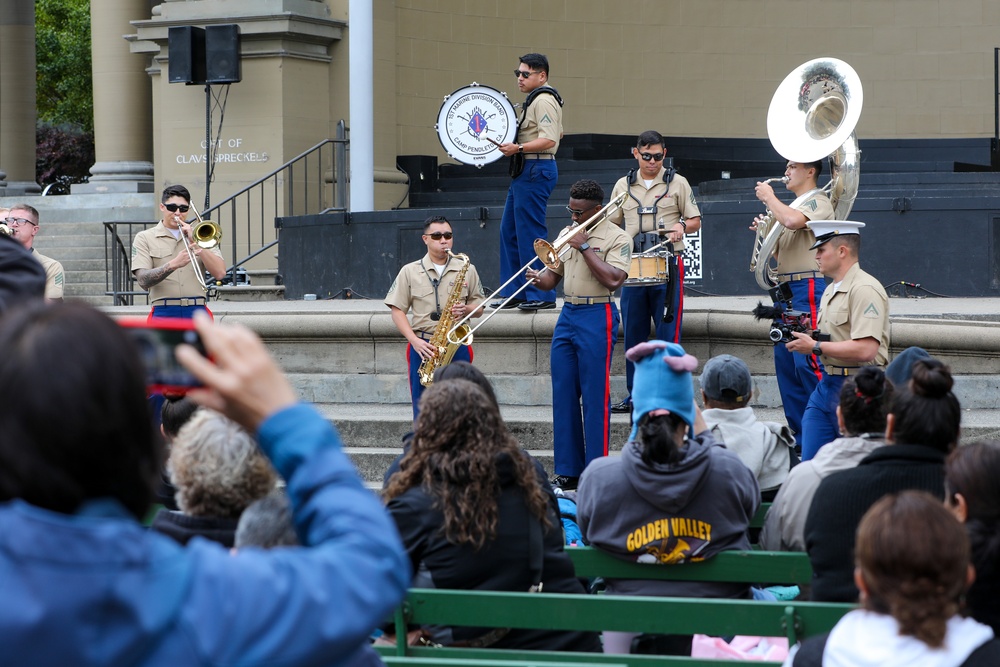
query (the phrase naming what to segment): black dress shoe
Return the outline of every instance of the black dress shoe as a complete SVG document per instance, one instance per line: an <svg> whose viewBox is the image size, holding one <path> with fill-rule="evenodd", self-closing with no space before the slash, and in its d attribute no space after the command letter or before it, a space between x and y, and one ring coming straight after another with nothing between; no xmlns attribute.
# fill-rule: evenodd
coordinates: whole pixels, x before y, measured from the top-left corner
<svg viewBox="0 0 1000 667"><path fill-rule="evenodd" d="M632 403L630 397L627 397L619 403L611 406L611 413L626 414L632 412Z"/></svg>
<svg viewBox="0 0 1000 667"><path fill-rule="evenodd" d="M576 490L579 482L579 477L556 475L550 480L550 484L554 487L559 488L565 491Z"/></svg>
<svg viewBox="0 0 1000 667"><path fill-rule="evenodd" d="M533 301L526 301L517 306L518 309L528 311L534 311L548 309L553 309L557 306L554 301L545 301L535 300Z"/></svg>
<svg viewBox="0 0 1000 667"><path fill-rule="evenodd" d="M524 299L513 298L505 303L503 299L489 303L489 309L511 309L520 307L520 305L525 303Z"/></svg>

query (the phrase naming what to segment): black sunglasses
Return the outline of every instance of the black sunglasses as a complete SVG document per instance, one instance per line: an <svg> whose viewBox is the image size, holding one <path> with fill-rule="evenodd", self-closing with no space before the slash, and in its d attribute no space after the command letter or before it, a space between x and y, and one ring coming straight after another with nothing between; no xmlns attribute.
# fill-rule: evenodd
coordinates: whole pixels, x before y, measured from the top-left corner
<svg viewBox="0 0 1000 667"><path fill-rule="evenodd" d="M164 206L167 210L171 212L175 212L179 211L185 213L189 211L190 207L189 205L180 205L172 203L164 204Z"/></svg>
<svg viewBox="0 0 1000 667"><path fill-rule="evenodd" d="M521 78L527 79L532 75L538 73L533 71L522 71L524 70L514 70L515 76Z"/></svg>
<svg viewBox="0 0 1000 667"><path fill-rule="evenodd" d="M451 240L453 237L453 232L434 232L427 235L431 237L434 240L441 240L442 238L446 240Z"/></svg>
<svg viewBox="0 0 1000 667"><path fill-rule="evenodd" d="M639 154L642 160L647 161L653 161L658 162L664 160L664 153L648 153L644 152Z"/></svg>
<svg viewBox="0 0 1000 667"><path fill-rule="evenodd" d="M597 207L600 204L596 204L586 209L580 210L573 209L569 206L565 207L568 212L573 216L581 216Z"/></svg>

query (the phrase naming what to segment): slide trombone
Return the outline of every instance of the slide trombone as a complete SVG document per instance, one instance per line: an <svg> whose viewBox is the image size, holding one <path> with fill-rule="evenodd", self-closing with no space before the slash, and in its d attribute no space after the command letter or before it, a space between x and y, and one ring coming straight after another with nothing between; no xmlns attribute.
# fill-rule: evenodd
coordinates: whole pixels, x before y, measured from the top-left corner
<svg viewBox="0 0 1000 667"><path fill-rule="evenodd" d="M210 220L204 220L196 208L190 204L190 210L194 212L198 223L190 225L191 240L201 248L210 249L215 247L221 242L222 232L218 224ZM204 271L199 263L186 234L182 230L181 237L198 281L202 288L207 292L209 288L204 277Z"/></svg>
<svg viewBox="0 0 1000 667"><path fill-rule="evenodd" d="M540 238L535 240L533 245L536 255L497 289L498 293L524 273L537 261L541 261L544 266L541 272L558 269L561 265L570 239L583 231L588 232L614 213L620 210L628 195L627 191L617 196L599 211L585 221L560 233L552 243ZM474 333L530 285L527 281L512 294L504 299L498 307L488 314L474 327L465 326L466 332L460 338L455 334L475 314L475 310L462 318L449 329L447 336L449 343L467 345L472 339Z"/></svg>

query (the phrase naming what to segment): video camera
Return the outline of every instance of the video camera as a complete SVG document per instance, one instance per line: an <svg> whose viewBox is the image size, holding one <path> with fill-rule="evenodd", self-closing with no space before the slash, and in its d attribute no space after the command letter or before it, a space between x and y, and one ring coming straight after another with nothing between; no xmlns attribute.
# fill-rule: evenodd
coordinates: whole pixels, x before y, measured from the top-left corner
<svg viewBox="0 0 1000 667"><path fill-rule="evenodd" d="M821 333L812 328L811 313L795 310L792 305L792 296L791 289L788 283L781 283L767 292L776 305L772 306L766 306L759 302L752 312L757 320L771 319L772 323L769 333L769 339L774 343L786 343L794 339L793 332L808 334L816 341L830 341L830 335Z"/></svg>

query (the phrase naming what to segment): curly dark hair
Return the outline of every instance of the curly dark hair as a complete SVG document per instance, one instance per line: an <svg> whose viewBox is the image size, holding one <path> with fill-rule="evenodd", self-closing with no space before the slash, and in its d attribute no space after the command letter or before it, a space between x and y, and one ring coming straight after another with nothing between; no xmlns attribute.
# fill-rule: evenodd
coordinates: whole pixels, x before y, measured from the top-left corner
<svg viewBox="0 0 1000 667"><path fill-rule="evenodd" d="M496 406L479 386L467 380L453 379L432 385L423 393L411 448L400 462L400 471L392 477L384 495L386 502L412 488L421 485L435 500L434 506L445 516L442 531L448 541L456 545L469 544L477 551L497 537L498 501L501 490L497 462L503 458L509 458L529 512L540 520L546 528L550 526L547 498L533 463L510 434Z"/></svg>
<svg viewBox="0 0 1000 667"><path fill-rule="evenodd" d="M648 412L638 420L637 441L641 447L641 458L646 465L651 466L655 464L676 464L684 458L677 442L677 433L682 426L686 429L687 425L680 417L672 413L663 415L652 416Z"/></svg>
<svg viewBox="0 0 1000 667"><path fill-rule="evenodd" d="M569 194L570 198L593 202L600 204L604 202L605 193L600 184L591 179L582 179L575 182L571 187Z"/></svg>
<svg viewBox="0 0 1000 667"><path fill-rule="evenodd" d="M841 388L839 402L846 430L849 435L859 435L865 433L884 433L886 426L886 416L891 409L894 387L887 379L883 370L875 366L865 366L855 376L846 378Z"/></svg>
<svg viewBox="0 0 1000 667"><path fill-rule="evenodd" d="M943 645L949 619L959 612L961 599L966 589L970 554L969 542L963 527L936 498L923 491L906 491L885 496L873 505L861 520L857 532L856 559L867 593L862 596L862 605L869 610L894 617L899 624L900 634L912 636L935 649Z"/></svg>

